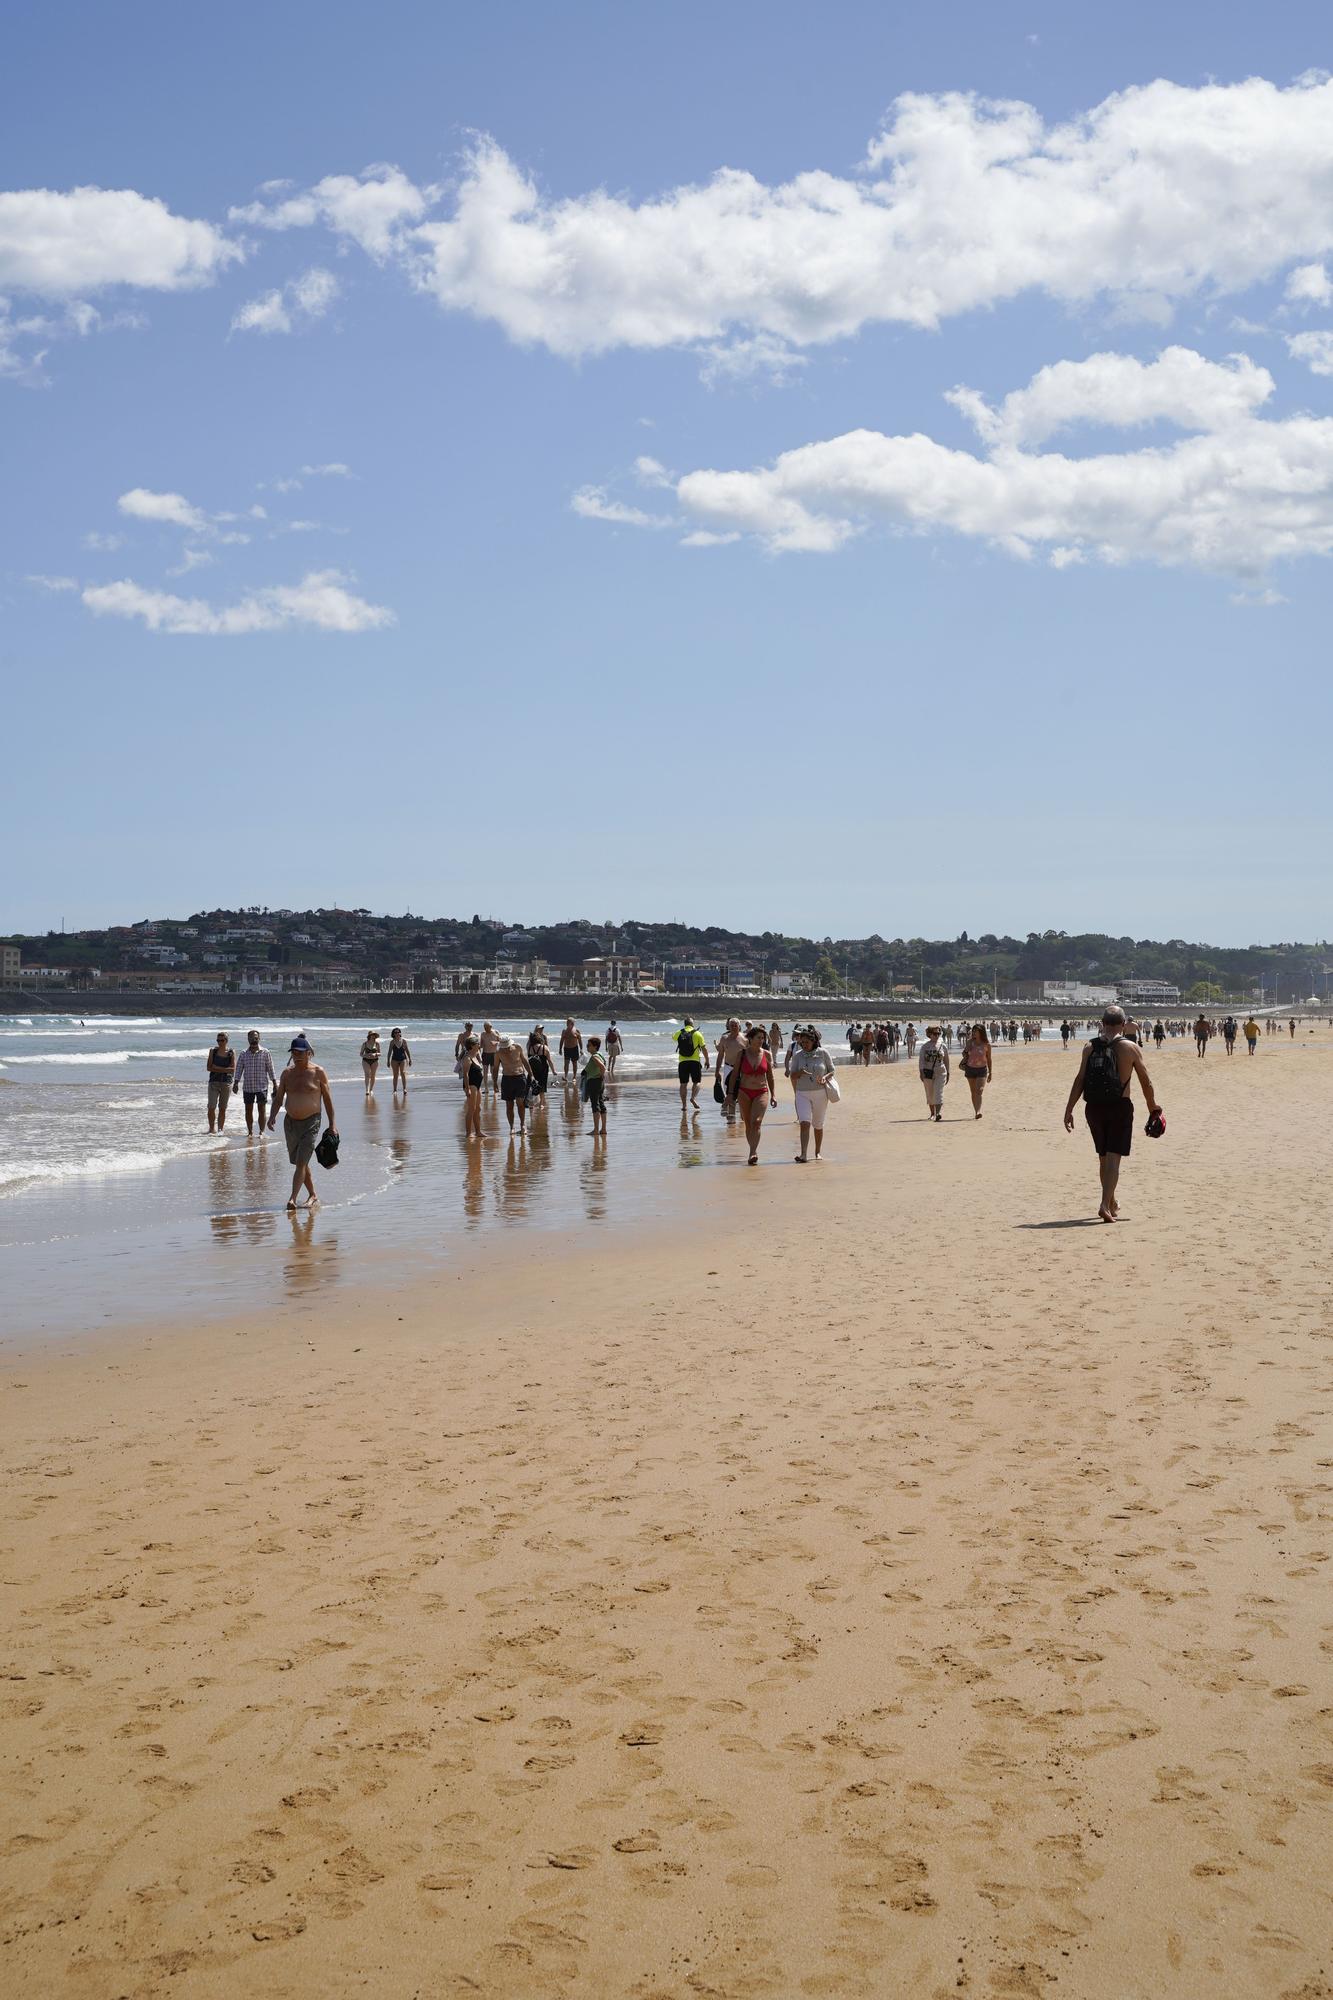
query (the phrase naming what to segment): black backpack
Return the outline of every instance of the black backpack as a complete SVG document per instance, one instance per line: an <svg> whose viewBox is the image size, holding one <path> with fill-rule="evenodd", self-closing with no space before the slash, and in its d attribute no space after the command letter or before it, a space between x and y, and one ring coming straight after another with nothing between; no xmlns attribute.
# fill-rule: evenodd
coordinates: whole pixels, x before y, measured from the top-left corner
<svg viewBox="0 0 1333 2000"><path fill-rule="evenodd" d="M1120 1076L1116 1046L1113 1042L1098 1035L1090 1042L1087 1065L1084 1075L1083 1095L1086 1103L1103 1105L1119 1101L1125 1092Z"/></svg>

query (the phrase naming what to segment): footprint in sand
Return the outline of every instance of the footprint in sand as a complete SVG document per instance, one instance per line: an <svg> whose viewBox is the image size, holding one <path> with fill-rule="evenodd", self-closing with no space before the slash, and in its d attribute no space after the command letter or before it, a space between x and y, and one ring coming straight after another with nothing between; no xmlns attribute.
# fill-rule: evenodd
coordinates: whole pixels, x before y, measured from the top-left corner
<svg viewBox="0 0 1333 2000"><path fill-rule="evenodd" d="M505 1705L491 1710L475 1712L474 1719L478 1721L493 1724L508 1722L516 1719L516 1711L513 1707Z"/></svg>
<svg viewBox="0 0 1333 2000"><path fill-rule="evenodd" d="M306 1930L306 1918L298 1913L293 1914L259 1922L251 1927L251 1935L256 1941L263 1942L290 1940Z"/></svg>
<svg viewBox="0 0 1333 2000"><path fill-rule="evenodd" d="M635 1854L656 1851L660 1845L659 1836L651 1829L644 1829L640 1832L617 1839L613 1844L614 1851L624 1854Z"/></svg>
<svg viewBox="0 0 1333 2000"><path fill-rule="evenodd" d="M578 1847L572 1849L548 1852L544 1858L545 1865L562 1870L579 1870L592 1866L596 1858L593 1850L585 1847Z"/></svg>

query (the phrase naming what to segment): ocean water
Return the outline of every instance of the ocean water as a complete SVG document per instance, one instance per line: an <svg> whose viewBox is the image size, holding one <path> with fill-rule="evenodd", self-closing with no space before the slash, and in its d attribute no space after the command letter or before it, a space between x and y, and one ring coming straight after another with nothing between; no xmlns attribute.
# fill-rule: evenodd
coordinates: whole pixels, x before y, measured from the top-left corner
<svg viewBox="0 0 1333 2000"><path fill-rule="evenodd" d="M318 1179L322 1206L293 1224L285 1209L291 1174L281 1133L248 1139L240 1097L230 1099L225 1132L207 1132L205 1061L215 1030L203 1020L42 1015L0 1017L0 1251L4 1258L6 1331L70 1331L144 1314L219 1311L252 1300L256 1281L301 1284L360 1280L382 1260L404 1255L448 1265L499 1234L537 1238L553 1230L599 1230L665 1211L673 1172L740 1164L744 1153L703 1087L701 1116L682 1121L675 1091L643 1086L675 1078L674 1020L622 1022L625 1047L611 1095L610 1143L594 1147L577 1091L554 1088L525 1141L511 1145L502 1109L487 1097L482 1146L464 1142L460 1085L452 1072L458 1022L399 1017L414 1058L408 1097L394 1102L386 1061L372 1101L365 1101L358 1050L368 1022L268 1015L227 1023L234 1047L257 1025L279 1071L291 1036L304 1028L329 1074L342 1140L339 1167ZM766 1127L764 1153L776 1161L789 1154L791 1099L784 1092ZM839 1061L847 1058L845 1031L825 1023L826 1042ZM496 1019L499 1031L525 1038L532 1019ZM697 1023L711 1045L724 1023L699 1015ZM580 1021L585 1034L606 1031L603 1018ZM552 1041L563 1017L545 1022Z"/></svg>

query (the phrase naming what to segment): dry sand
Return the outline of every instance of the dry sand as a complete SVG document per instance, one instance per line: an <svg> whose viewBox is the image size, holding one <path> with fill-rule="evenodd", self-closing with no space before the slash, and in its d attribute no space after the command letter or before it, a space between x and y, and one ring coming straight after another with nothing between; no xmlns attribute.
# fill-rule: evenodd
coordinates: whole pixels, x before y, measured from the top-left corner
<svg viewBox="0 0 1333 2000"><path fill-rule="evenodd" d="M673 1174L661 1230L632 1242L586 1233L540 1264L526 1253L444 1286L355 1298L329 1315L310 1297L245 1322L13 1356L6 1363L4 1991L31 1996L615 1996L1097 1996L1097 2000L1314 2000L1333 1991L1330 1513L1333 1441L1329 1105L1333 1047L1324 1036L1200 1064L1180 1045L1153 1061L1171 1129L1159 1147L1140 1138L1122 1184L1123 1224L1064 1227L1097 1201L1091 1145L1058 1129L1066 1063L1003 1050L980 1126L956 1078L934 1129L906 1065L853 1077L822 1168L792 1169L789 1126L769 1124L763 1169Z"/></svg>

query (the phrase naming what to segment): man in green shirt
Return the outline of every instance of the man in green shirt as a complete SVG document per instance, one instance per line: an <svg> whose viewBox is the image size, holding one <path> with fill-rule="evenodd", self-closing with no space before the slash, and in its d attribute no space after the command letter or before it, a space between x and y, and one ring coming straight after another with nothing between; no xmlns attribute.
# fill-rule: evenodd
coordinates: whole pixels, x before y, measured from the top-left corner
<svg viewBox="0 0 1333 2000"><path fill-rule="evenodd" d="M686 1016L682 1027L675 1036L677 1050L680 1099L682 1110L687 1106L687 1093L692 1092L691 1103L694 1108L699 1108L698 1092L704 1070L711 1066L705 1039L693 1024L691 1017Z"/></svg>

